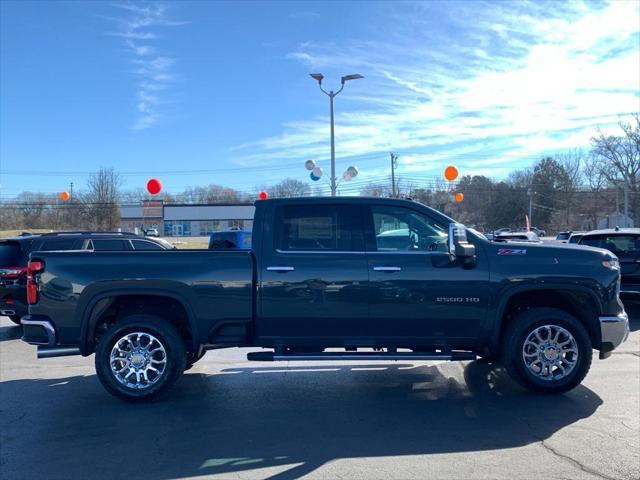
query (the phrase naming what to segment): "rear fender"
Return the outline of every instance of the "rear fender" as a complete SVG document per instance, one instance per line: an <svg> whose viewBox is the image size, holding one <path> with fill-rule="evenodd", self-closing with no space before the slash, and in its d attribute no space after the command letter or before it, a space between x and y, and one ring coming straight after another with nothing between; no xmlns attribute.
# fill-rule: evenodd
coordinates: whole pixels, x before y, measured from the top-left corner
<svg viewBox="0 0 640 480"><path fill-rule="evenodd" d="M122 281L118 281L117 287L107 285L103 283L88 287L81 296L76 311L79 312L81 329L80 334L80 350L82 355L90 355L94 350L93 340L98 318L92 318L92 314L97 304L102 300L111 297L134 296L141 295L172 298L181 304L187 314L192 341L189 347L193 352L197 347L199 338L196 317L187 296L179 291L188 287L178 284L181 288L177 288L176 282L161 282L170 284L160 288L156 287L131 285L124 287Z"/></svg>

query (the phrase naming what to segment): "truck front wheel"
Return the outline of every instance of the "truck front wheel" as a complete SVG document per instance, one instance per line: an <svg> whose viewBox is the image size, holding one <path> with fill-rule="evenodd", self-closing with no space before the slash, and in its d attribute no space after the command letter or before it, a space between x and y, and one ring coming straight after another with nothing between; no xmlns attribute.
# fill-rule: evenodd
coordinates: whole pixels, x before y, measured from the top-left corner
<svg viewBox="0 0 640 480"><path fill-rule="evenodd" d="M503 363L510 376L527 389L544 393L561 393L576 387L585 377L590 367L592 359L592 345L586 329L576 318L564 311L553 308L533 308L516 316L508 327L503 338Z"/></svg>
<svg viewBox="0 0 640 480"><path fill-rule="evenodd" d="M104 334L100 340L95 355L95 365L98 378L108 392L123 399L133 401L154 398L168 390L182 374L185 368L185 345L175 327L162 318L149 315L133 315L114 323Z"/></svg>

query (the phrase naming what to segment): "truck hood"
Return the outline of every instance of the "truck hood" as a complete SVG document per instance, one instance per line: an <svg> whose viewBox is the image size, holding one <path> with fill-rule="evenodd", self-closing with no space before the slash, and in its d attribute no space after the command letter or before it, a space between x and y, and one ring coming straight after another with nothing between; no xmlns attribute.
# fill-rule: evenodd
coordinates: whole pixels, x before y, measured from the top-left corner
<svg viewBox="0 0 640 480"><path fill-rule="evenodd" d="M602 261L611 258L617 258L609 251L604 249L573 244L558 243L558 244L519 242L515 242L494 243L490 243L492 251L499 258L505 259L517 257L521 260L519 263L566 264L583 264L587 265L600 264L601 266Z"/></svg>

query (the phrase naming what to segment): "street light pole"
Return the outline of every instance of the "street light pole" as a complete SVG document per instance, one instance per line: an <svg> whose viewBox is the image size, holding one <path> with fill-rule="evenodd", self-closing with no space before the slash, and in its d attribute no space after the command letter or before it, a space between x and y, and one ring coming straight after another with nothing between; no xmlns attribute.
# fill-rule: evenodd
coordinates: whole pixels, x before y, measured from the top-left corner
<svg viewBox="0 0 640 480"><path fill-rule="evenodd" d="M332 91L331 90L329 95L330 101L330 121L331 125L330 129L331 135L331 176L330 180L331 190L331 196L336 196L336 187L335 156L335 145L334 122L334 98L337 94Z"/></svg>
<svg viewBox="0 0 640 480"><path fill-rule="evenodd" d="M332 90L328 92L322 88L322 81L324 77L321 73L313 73L309 75L318 82L320 90L328 96L330 100L330 125L331 147L331 196L336 196L336 188L337 190L336 182L337 180L335 172L335 143L334 120L334 99L344 88L346 81L364 78L359 74L352 74L341 77L341 88L335 92Z"/></svg>

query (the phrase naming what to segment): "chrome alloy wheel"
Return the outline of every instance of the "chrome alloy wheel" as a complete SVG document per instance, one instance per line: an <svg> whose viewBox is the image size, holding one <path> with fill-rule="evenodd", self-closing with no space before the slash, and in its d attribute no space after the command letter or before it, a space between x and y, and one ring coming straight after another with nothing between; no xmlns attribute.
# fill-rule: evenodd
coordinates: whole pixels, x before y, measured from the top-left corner
<svg viewBox="0 0 640 480"><path fill-rule="evenodd" d="M571 333L565 329L556 325L545 325L536 328L525 339L522 351L524 363L530 373L541 380L550 381L562 379L571 373L576 366L579 354L577 343Z"/></svg>
<svg viewBox="0 0 640 480"><path fill-rule="evenodd" d="M167 355L164 345L153 335L143 332L133 332L121 337L115 344L111 351L110 360L111 372L119 382L127 387L135 389L146 389L158 382L165 372L167 365Z"/></svg>

